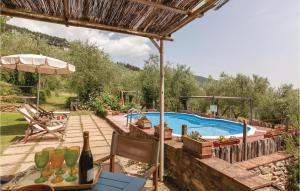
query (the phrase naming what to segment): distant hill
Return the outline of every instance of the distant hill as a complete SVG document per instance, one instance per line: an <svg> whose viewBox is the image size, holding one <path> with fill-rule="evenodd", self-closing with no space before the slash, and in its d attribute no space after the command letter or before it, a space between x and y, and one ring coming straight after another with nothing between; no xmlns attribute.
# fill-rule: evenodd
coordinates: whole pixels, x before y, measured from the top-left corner
<svg viewBox="0 0 300 191"><path fill-rule="evenodd" d="M139 67L131 65L131 64L120 62L116 62L116 64L123 66L128 69L131 70L136 71L140 71L141 69Z"/></svg>
<svg viewBox="0 0 300 191"><path fill-rule="evenodd" d="M201 84L206 83L208 80L208 78L201 76L199 76L195 75L196 80Z"/></svg>
<svg viewBox="0 0 300 191"><path fill-rule="evenodd" d="M13 33L15 32L31 34L34 38L39 39L43 39L47 40L48 44L51 45L61 47L67 47L69 46L69 42L66 39L58 37L52 36L42 33L38 32L34 32L29 30L25 28L14 26L9 24L5 24L3 28L4 31L8 31Z"/></svg>

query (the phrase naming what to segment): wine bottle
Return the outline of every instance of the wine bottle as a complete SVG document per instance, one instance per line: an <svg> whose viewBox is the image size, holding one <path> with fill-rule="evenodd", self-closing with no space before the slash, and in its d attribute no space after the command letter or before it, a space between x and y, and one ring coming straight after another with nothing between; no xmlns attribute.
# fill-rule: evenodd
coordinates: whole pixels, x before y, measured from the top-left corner
<svg viewBox="0 0 300 191"><path fill-rule="evenodd" d="M82 184L91 184L93 181L94 177L93 158L90 148L89 143L89 133L88 131L84 131L83 134L84 142L83 147L79 161L79 183Z"/></svg>

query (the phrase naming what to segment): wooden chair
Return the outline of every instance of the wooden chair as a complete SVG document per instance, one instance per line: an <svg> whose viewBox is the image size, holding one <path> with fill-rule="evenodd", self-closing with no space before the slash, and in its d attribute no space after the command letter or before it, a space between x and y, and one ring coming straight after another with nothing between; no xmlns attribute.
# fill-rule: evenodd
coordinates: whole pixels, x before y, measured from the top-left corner
<svg viewBox="0 0 300 191"><path fill-rule="evenodd" d="M50 134L57 138L61 140L63 140L64 133L65 129L65 124L56 122L56 125L48 125L49 122L52 122L48 119L34 119L29 113L25 107L22 107L17 110L24 116L24 117L27 121L29 123L27 128L25 132L25 135L24 142L27 142L30 136L36 135L41 136L46 134Z"/></svg>
<svg viewBox="0 0 300 191"><path fill-rule="evenodd" d="M106 156L101 159L97 160L97 162L101 163L109 159L110 159L110 172L115 172L115 156L119 156L123 157L139 162L147 163L151 166L149 170L144 173L143 178L148 179L153 174L153 187L149 189L145 188L144 190L153 190L157 191L158 183L158 159L159 145L157 140L147 139L140 139L135 137L123 135L117 134L119 133L114 132L112 136L111 149L110 155Z"/></svg>

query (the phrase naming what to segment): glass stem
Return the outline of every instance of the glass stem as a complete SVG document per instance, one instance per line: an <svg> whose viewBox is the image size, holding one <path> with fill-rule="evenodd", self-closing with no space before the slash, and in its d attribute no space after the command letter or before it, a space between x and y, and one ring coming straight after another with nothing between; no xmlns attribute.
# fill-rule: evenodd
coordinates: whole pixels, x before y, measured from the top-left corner
<svg viewBox="0 0 300 191"><path fill-rule="evenodd" d="M40 173L40 178L41 178L45 177L43 175L43 168L41 168L40 171L41 175Z"/></svg>
<svg viewBox="0 0 300 191"><path fill-rule="evenodd" d="M72 176L73 176L74 168L75 167L70 167L70 171L71 169L70 174Z"/></svg>

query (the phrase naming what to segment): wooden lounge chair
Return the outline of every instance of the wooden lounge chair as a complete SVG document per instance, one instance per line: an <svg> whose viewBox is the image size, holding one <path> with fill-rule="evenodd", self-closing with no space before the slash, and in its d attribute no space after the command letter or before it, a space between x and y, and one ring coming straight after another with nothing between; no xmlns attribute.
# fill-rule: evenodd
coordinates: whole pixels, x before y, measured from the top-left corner
<svg viewBox="0 0 300 191"><path fill-rule="evenodd" d="M25 132L25 135L24 142L27 142L29 138L30 137L34 135L39 136L45 135L46 134L50 134L57 138L61 140L63 140L64 132L65 128L65 124L56 122L56 125L49 125L48 123L52 122L48 119L44 119L40 118L38 119L34 119L29 113L25 107L22 107L17 110L24 116L24 117L27 121L29 123L27 128Z"/></svg>
<svg viewBox="0 0 300 191"><path fill-rule="evenodd" d="M47 111L41 107L38 107L34 104L26 104L27 106L25 107L30 107L30 111L31 111L35 113L39 112L39 116L43 117L45 116L49 118L56 118L54 117L58 115L62 115L66 118L68 118L70 113L69 111Z"/></svg>
<svg viewBox="0 0 300 191"><path fill-rule="evenodd" d="M144 190L153 190L157 191L158 187L157 185L158 183L158 159L159 145L157 140L151 139L139 139L135 137L123 135L117 134L119 133L114 132L112 136L111 149L110 155L102 158L96 161L97 162L101 163L109 159L110 159L110 172L115 172L115 155L123 157L139 162L147 163L151 166L149 170L141 177L148 179L153 174L153 188L144 188Z"/></svg>

